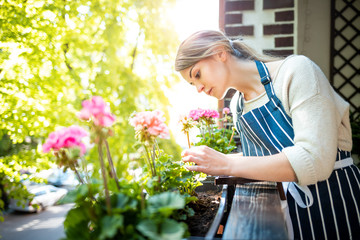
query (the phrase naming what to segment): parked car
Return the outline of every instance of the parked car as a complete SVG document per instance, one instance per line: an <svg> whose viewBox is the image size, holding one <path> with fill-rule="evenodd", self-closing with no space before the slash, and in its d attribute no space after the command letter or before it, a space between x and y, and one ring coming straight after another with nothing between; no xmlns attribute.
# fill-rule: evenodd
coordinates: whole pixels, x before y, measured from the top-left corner
<svg viewBox="0 0 360 240"><path fill-rule="evenodd" d="M31 201L27 200L25 201L25 205L21 205L21 203L17 200L11 199L10 201L9 208L17 211L36 212L40 211L49 206L55 205L57 202L67 194L68 190L63 188L59 188L51 185L43 185L38 184L34 185L30 185L26 187L29 193L34 194L34 198ZM38 204L38 207L34 206Z"/></svg>

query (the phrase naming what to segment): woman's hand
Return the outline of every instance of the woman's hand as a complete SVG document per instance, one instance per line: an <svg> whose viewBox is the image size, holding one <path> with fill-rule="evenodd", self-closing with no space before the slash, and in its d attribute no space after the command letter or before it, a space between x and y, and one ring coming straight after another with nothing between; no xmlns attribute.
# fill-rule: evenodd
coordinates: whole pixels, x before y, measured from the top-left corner
<svg viewBox="0 0 360 240"><path fill-rule="evenodd" d="M228 156L213 149L206 146L200 146L196 147L193 147L182 152L182 160L185 162L194 162L197 166L186 166L188 170L195 171L199 171L211 175L229 175L230 169L230 165L231 159L228 158Z"/></svg>

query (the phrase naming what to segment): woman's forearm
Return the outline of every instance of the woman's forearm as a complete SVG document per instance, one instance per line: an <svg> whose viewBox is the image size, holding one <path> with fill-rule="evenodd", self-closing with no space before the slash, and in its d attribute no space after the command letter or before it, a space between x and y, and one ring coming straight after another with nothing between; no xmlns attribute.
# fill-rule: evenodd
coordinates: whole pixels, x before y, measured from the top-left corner
<svg viewBox="0 0 360 240"><path fill-rule="evenodd" d="M229 163L228 175L260 180L282 182L297 182L297 179L295 173L288 160L284 153L279 153L274 155L264 156L244 156L240 153L241 154L229 154L227 155Z"/></svg>
<svg viewBox="0 0 360 240"><path fill-rule="evenodd" d="M242 156L242 154L224 154L206 146L200 146L198 147L193 147L190 149L184 150L182 154L182 160L185 162L193 162L197 165L187 166L188 169L192 171L200 171L210 175L223 175L234 176L252 179L270 181L284 182L289 181L297 181L296 176L285 154L283 153L267 156Z"/></svg>

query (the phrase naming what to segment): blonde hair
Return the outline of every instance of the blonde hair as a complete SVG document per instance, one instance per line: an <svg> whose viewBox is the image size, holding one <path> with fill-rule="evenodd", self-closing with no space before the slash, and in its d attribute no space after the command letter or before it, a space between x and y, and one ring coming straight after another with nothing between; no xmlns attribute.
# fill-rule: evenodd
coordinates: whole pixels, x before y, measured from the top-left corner
<svg viewBox="0 0 360 240"><path fill-rule="evenodd" d="M201 60L216 54L219 50L215 51L221 47L226 51L239 58L249 60L258 60L264 62L269 62L278 60L283 58L281 58L268 55L260 54L252 48L246 44L240 39L232 40L223 33L219 31L211 30L202 30L194 33L181 43L178 49L177 55L175 61L175 70L180 71L188 68L192 66Z"/></svg>

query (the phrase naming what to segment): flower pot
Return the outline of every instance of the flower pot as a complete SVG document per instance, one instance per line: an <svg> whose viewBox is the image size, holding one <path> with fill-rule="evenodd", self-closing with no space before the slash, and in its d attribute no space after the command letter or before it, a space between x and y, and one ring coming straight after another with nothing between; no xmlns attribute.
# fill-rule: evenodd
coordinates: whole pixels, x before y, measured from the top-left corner
<svg viewBox="0 0 360 240"><path fill-rule="evenodd" d="M219 239L216 234L219 226L222 221L222 216L225 211L227 202L227 193L226 188L224 193L223 187L215 185L214 182L215 177L208 176L203 182L203 186L200 186L195 190L198 196L198 202L189 204L189 206L195 211L195 215L187 220L186 222L189 228L189 231L191 235L187 240L193 240L204 239L208 239L210 234L213 238L210 239Z"/></svg>
<svg viewBox="0 0 360 240"><path fill-rule="evenodd" d="M221 191L222 189L222 187L218 185L215 185L215 177L213 176L208 176L204 179L206 180L201 181L201 182L203 185L196 188L195 190L196 192L213 191Z"/></svg>

